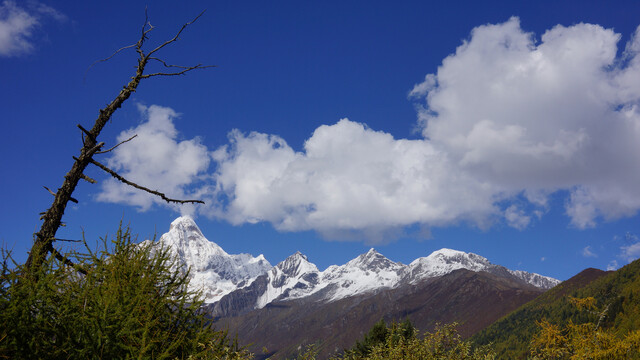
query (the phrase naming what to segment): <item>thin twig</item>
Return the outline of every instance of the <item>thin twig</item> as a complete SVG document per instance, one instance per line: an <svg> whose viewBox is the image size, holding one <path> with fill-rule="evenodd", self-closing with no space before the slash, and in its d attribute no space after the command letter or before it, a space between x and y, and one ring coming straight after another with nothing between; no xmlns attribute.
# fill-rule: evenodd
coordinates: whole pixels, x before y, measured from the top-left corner
<svg viewBox="0 0 640 360"><path fill-rule="evenodd" d="M55 238L54 241L70 242L74 242L78 243L83 241L82 240L78 240L68 239Z"/></svg>
<svg viewBox="0 0 640 360"><path fill-rule="evenodd" d="M43 186L43 188L47 190L51 195L55 196L57 195L48 188L49 187Z"/></svg>
<svg viewBox="0 0 640 360"><path fill-rule="evenodd" d="M167 64L164 60L154 57L150 57L147 59L152 60L154 60L160 62L164 67L169 68L180 68L184 69L191 68L188 66L184 66L171 64ZM215 65L208 65L206 66L202 66L199 68L218 67ZM202 64L198 64L199 67Z"/></svg>
<svg viewBox="0 0 640 360"><path fill-rule="evenodd" d="M209 68L212 67L217 67L214 65L205 65L197 64L199 65L188 67L178 66L174 66L177 67L183 68L183 70L178 72L170 73L166 73L160 72L149 74L142 75L141 78L148 78L156 76L173 76L182 75L192 70L199 69Z"/></svg>
<svg viewBox="0 0 640 360"><path fill-rule="evenodd" d="M169 44L178 40L180 35L186 27L192 24L196 21L203 15L206 10L204 10L197 16L191 21L184 24L174 37L171 39L166 41L151 51L146 54L146 58L148 59L154 53L158 51Z"/></svg>
<svg viewBox="0 0 640 360"><path fill-rule="evenodd" d="M134 135L128 139L121 142L117 144L111 148L107 150L101 151L96 152L95 154L102 154L107 153L113 150L119 146L123 144L132 140L137 137L137 134Z"/></svg>
<svg viewBox="0 0 640 360"><path fill-rule="evenodd" d="M121 51L126 49L135 47L136 45L137 44L133 44L131 45L125 46L115 51L113 54L106 58L97 60L92 63L85 71L83 78L83 80L86 80L86 77L88 72L92 67L98 63L108 61Z"/></svg>
<svg viewBox="0 0 640 360"><path fill-rule="evenodd" d="M185 200L173 199L169 198L164 194L144 187L125 179L114 171L102 164L93 159L90 159L90 163L94 164L118 180L126 184L154 195L158 196L164 200L169 203L178 203L182 204L187 203L196 203L205 204L205 202L201 200Z"/></svg>
<svg viewBox="0 0 640 360"><path fill-rule="evenodd" d="M136 44L136 50L140 55L141 59L145 57L143 50L142 52L142 47L144 43L147 38L147 34L155 28L150 24L148 14L148 9L149 8L145 7L145 20L142 27L141 32L141 36L137 43ZM148 29L146 29L147 27L148 25Z"/></svg>

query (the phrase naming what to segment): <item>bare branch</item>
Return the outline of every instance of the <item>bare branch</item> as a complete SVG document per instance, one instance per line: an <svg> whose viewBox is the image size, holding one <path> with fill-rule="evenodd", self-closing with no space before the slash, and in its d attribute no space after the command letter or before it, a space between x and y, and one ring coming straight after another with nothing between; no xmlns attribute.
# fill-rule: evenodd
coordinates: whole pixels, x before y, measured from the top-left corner
<svg viewBox="0 0 640 360"><path fill-rule="evenodd" d="M51 195L55 196L57 195L48 188L49 187L43 186L43 188L47 190Z"/></svg>
<svg viewBox="0 0 640 360"><path fill-rule="evenodd" d="M90 138L95 144L96 140L93 134L87 130L79 124L77 124L77 127ZM83 140L83 145L84 143L84 138Z"/></svg>
<svg viewBox="0 0 640 360"><path fill-rule="evenodd" d="M98 183L97 182L97 181L91 178L84 174L83 175L82 173L81 178L84 180L92 184Z"/></svg>
<svg viewBox="0 0 640 360"><path fill-rule="evenodd" d="M78 243L83 241L81 240L64 239L59 238L55 238L54 241L70 242L74 242Z"/></svg>
<svg viewBox="0 0 640 360"><path fill-rule="evenodd" d="M203 65L199 64L194 66L188 67L174 65L172 66L166 66L169 67L176 67L183 68L183 70L178 72L168 73L159 72L155 73L142 75L141 78L148 78L156 76L173 76L182 75L189 71L197 69L201 69L213 67L217 67L214 65Z"/></svg>
<svg viewBox="0 0 640 360"><path fill-rule="evenodd" d="M148 14L148 9L149 8L145 7L145 20L142 27L141 32L141 36L137 43L136 44L136 50L139 54L142 61L145 57L145 55L143 51L142 52L142 47L144 43L147 38L147 34L155 28L150 24Z"/></svg>
<svg viewBox="0 0 640 360"><path fill-rule="evenodd" d="M152 60L154 60L160 62L164 67L169 68L178 68L185 69L190 68L192 67L186 66L177 65L171 64L167 64L164 60L154 57L150 57L147 59ZM201 64L199 64L197 65L202 67L201 68L216 67L218 66L214 65L201 66Z"/></svg>
<svg viewBox="0 0 640 360"><path fill-rule="evenodd" d="M113 150L119 146L123 144L132 140L137 137L137 134L134 135L128 139L121 142L117 144L111 148L107 150L101 151L96 152L95 154L102 154L107 153Z"/></svg>
<svg viewBox="0 0 640 360"><path fill-rule="evenodd" d="M178 40L180 35L186 27L192 24L196 21L203 15L206 10L204 10L197 16L191 21L184 24L174 37L171 39L166 41L148 53L147 53L146 57L147 59L154 53L158 51L164 47Z"/></svg>
<svg viewBox="0 0 640 360"><path fill-rule="evenodd" d="M114 57L115 55L124 50L135 47L137 43L136 44L132 44L127 46L125 46L115 51L113 54L106 58L97 60L92 63L86 70L83 78L86 79L86 76L88 72L92 67L98 63L107 61Z"/></svg>
<svg viewBox="0 0 640 360"><path fill-rule="evenodd" d="M189 203L195 203L206 204L201 200L185 200L173 199L169 198L164 194L144 187L125 179L114 171L102 164L93 159L89 162L97 166L118 180L128 185L133 187L144 191L154 195L158 196L164 200L169 203L178 203L182 204Z"/></svg>

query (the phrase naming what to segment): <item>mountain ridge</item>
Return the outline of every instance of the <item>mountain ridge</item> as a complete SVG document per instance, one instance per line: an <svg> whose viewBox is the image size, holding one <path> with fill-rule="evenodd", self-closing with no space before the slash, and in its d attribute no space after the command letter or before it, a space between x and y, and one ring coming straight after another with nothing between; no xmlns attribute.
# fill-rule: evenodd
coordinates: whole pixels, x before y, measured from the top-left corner
<svg viewBox="0 0 640 360"><path fill-rule="evenodd" d="M214 312L215 316L228 316L263 307L274 301L292 300L309 297L319 301L329 302L366 293L374 294L384 289L391 289L405 283L416 283L427 278L442 276L458 269L465 269L473 271L484 271L514 278L521 283L547 290L560 282L555 279L533 273L509 269L492 263L487 259L477 254L444 248L433 252L427 256L418 258L407 265L390 260L373 248L342 265L331 265L321 272L305 255L298 251L273 267L263 255L255 257L249 254L228 254L217 244L207 239L191 217L182 216L172 221L169 232L162 235L158 242L169 247L177 257L182 270L191 269L192 289L203 291L205 302L210 305L221 302ZM232 307L229 302L237 302ZM234 298L221 301L226 297Z"/></svg>

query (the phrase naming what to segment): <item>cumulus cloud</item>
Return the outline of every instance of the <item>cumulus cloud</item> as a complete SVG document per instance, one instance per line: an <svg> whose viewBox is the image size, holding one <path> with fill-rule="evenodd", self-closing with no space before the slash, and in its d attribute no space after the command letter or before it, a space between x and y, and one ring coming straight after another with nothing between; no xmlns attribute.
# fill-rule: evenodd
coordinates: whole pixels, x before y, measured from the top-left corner
<svg viewBox="0 0 640 360"><path fill-rule="evenodd" d="M313 229L328 232L337 230L386 229L418 223L443 225L458 221L469 220L481 224L500 211L494 204L495 189L451 168L446 155L423 140L394 139L390 134L373 130L362 124L344 119L333 125L319 127L305 143L303 152L296 152L280 137L257 133L243 134L237 130L230 134L230 145L217 150L213 156L219 167L214 176L216 184L216 197L228 200L214 214L235 224L264 221L271 222L278 229L292 231Z"/></svg>
<svg viewBox="0 0 640 360"><path fill-rule="evenodd" d="M58 21L64 21L67 17L56 10L46 5L35 2L29 2L27 8L23 8L16 5L14 1L5 0L0 6L0 56L18 56L32 51L34 32L41 23L42 19L47 18L52 18Z"/></svg>
<svg viewBox="0 0 640 360"><path fill-rule="evenodd" d="M569 27L557 26L543 34L538 43L533 35L522 30L516 17L502 24L481 26L474 29L470 38L442 62L436 73L427 75L424 82L416 85L410 94L414 98L425 100L418 114L423 134L435 148L446 153L459 169L504 191L542 191L549 193L562 189L571 191L565 207L573 225L579 228L593 227L601 217L607 220L635 214L640 206L640 190L636 185L640 179L640 110L640 56L640 27L620 57L616 57L620 35L596 25L580 24Z"/></svg>
<svg viewBox="0 0 640 360"><path fill-rule="evenodd" d="M565 208L571 224L579 229L596 226L599 221L634 215L640 207L640 92L640 27L618 56L619 34L596 25L555 26L539 38L522 30L516 17L504 23L477 27L463 44L409 93L419 105L418 116L423 138L414 140L400 139L348 119L318 127L299 150L293 149L284 139L276 135L235 130L229 133L229 143L210 153L197 139L178 141L173 121L177 116L170 108L152 107L144 109L149 121L120 135L120 141L137 132L141 138L116 150L109 164L140 183L151 183L175 196L194 194L208 202L198 212L236 224L266 222L283 231L317 230L331 237L344 237L357 232L373 243L411 224L420 227L445 226L466 222L484 229L498 222L523 230L548 211L550 195L561 190L567 193ZM100 196L102 200L126 202L147 210L155 200L111 181Z"/></svg>
<svg viewBox="0 0 640 360"><path fill-rule="evenodd" d="M173 109L153 105L149 107L140 106L139 109L143 117L144 121L136 127L122 132L117 138L117 142L122 142L137 134L136 138L114 149L108 161L108 166L127 179L148 188L165 193L168 197L184 199L196 195L192 187L202 181L210 162L210 158L207 148L196 138L189 140L178 140L178 132L172 122L179 116ZM148 209L155 203L164 203L159 198L121 183L114 179L109 179L103 182L101 193L97 196L99 201L122 203L138 207L143 211ZM192 208L187 206L181 211L191 211Z"/></svg>

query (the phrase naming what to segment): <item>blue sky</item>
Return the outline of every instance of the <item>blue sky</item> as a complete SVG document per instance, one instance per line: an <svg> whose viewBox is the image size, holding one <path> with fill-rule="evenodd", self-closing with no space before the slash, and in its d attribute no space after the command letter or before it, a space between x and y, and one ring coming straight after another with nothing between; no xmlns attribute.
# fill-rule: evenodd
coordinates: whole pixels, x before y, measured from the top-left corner
<svg viewBox="0 0 640 360"><path fill-rule="evenodd" d="M81 183L74 196L81 202L68 206L59 238L95 238L114 232L121 218L144 238L166 232L171 221L182 213L193 215L207 237L231 253L264 254L273 265L299 250L321 269L348 261L373 246L392 260L405 263L443 247L478 253L497 264L566 279L587 267L617 268L640 256L640 189L640 35L636 36L640 3L633 1L382 2L378 1L269 2L249 1L185 2L155 1L148 7L152 46L172 37L179 27L206 9L206 13L182 34L180 41L159 55L177 65L210 64L218 66L179 77L148 79L117 113L100 136L109 146L135 133L139 137L100 159L126 177L177 197L197 197L206 201L206 206L174 208L116 184L97 168L88 171L100 184ZM0 1L0 96L2 127L0 241L23 261L40 222L37 217L53 199L42 187L58 188L81 145L76 123L91 127L99 109L113 98L131 75L137 60L133 51L123 51L106 62L89 65L138 40L146 3L135 1Z"/></svg>

